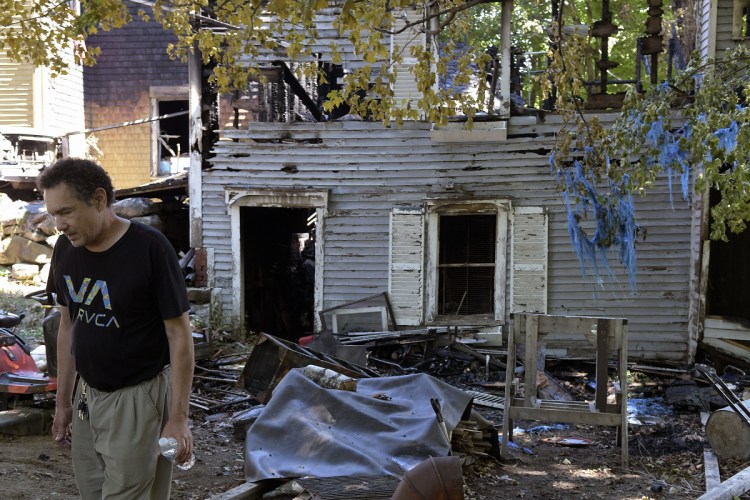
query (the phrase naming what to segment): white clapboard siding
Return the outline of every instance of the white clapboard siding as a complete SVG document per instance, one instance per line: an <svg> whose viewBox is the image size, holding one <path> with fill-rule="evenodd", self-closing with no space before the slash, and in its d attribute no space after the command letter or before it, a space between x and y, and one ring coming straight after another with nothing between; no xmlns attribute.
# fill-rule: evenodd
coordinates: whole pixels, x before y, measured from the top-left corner
<svg viewBox="0 0 750 500"><path fill-rule="evenodd" d="M511 312L547 313L547 272L548 250L547 246L548 232L547 215L543 207L514 207L511 241L512 252L511 277Z"/></svg>
<svg viewBox="0 0 750 500"><path fill-rule="evenodd" d="M700 228L691 222L691 209L675 190L673 206L663 177L647 196L634 199L638 221L647 231L647 236L638 240L636 294L629 289L628 276L615 251L608 254L612 279L603 269L607 284L602 288L589 273L583 274L568 233L566 210L547 163L562 118L552 113L539 123L531 117L511 117L506 141L490 143L436 143L430 140L430 123L409 122L400 127L363 122L297 123L250 123L247 130L222 131L223 140L214 145L209 168L202 171L202 246L215 249L216 285L224 290L223 311L226 318L233 318L231 229L224 194L226 186L279 190L325 190L330 194L320 238L326 254L321 264L323 309L389 291L391 230L391 213L395 207L424 207L432 200L512 199L514 207L544 207L547 215L547 314L607 316L628 318L630 359L686 363L691 344L688 337L692 239ZM507 259L506 296L506 312L511 310L512 263ZM612 122L617 114L598 114L604 125ZM507 255L513 254L509 232Z"/></svg>
<svg viewBox="0 0 750 500"><path fill-rule="evenodd" d="M393 309L396 323L400 325L419 325L423 322L424 256L424 214L422 209L401 209L395 208L391 211L390 220L389 278L388 286L389 296Z"/></svg>
<svg viewBox="0 0 750 500"><path fill-rule="evenodd" d="M734 0L717 0L715 12L716 18L715 22L716 30L716 57L720 57L723 51L736 47L738 43L733 37L734 17Z"/></svg>

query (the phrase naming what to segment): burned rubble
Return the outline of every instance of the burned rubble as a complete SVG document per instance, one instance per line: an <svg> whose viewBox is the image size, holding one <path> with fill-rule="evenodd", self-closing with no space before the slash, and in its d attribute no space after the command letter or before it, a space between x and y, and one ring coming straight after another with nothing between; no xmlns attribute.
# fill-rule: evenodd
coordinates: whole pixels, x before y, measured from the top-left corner
<svg viewBox="0 0 750 500"><path fill-rule="evenodd" d="M222 353L197 362L193 406L202 410L209 418L230 421L238 447L244 442L245 483L237 488L270 498L336 498L325 493L359 483L363 494L346 498L402 498L394 495L407 476L402 472L375 470L314 471L321 442L338 440L333 428L319 429L343 420L371 422L348 430L355 436L344 440L347 446L364 440L368 452L376 447L362 436L382 435L377 426L395 418L395 413L383 413L373 420L372 411L364 417L349 414L355 406L347 398L365 401L368 409L377 404L398 405L398 390L382 390L369 385L385 379L401 390L412 384L411 376L427 377L460 391L469 402L458 418L445 419L442 397L420 397L424 402L409 411L419 413L436 440L443 436L450 445L439 453L431 452L422 457L422 462L436 456L455 457L458 467L450 470L463 477L464 490L459 498L470 497L479 475L491 470L517 469L537 455L539 447L588 448L607 454L614 463L619 455L615 430L597 429L585 423L522 422L509 446L510 458L501 459L500 452L506 378L507 346L496 345L495 338L484 339L475 328L446 327L405 330L364 331L335 334L328 332L296 343L261 333L242 352ZM683 458L709 453L712 447L698 416L687 424L674 424L675 415L690 415L701 409L706 414L723 406L717 398L716 380L707 379L699 371L629 364L628 405L629 447L636 461L658 472L667 460L687 460L689 470L698 471L707 478L718 475L718 461L712 468L710 458ZM596 364L591 360L570 361L551 357L539 369L538 394L564 402L596 398ZM649 492L684 491L689 498L719 483L696 484L683 478L674 484L662 479L648 483ZM374 461L381 465L397 459L404 446L430 442L423 433L396 426L402 442ZM335 379L348 381L338 389L304 372L308 366L316 366ZM256 466L275 454L283 467L271 467L273 480L260 475ZM730 367L721 377L738 381L728 389L733 392L744 386L745 378ZM699 408L690 394L675 388L691 382L703 395ZM517 480L502 474L494 476L498 485L523 487ZM514 366L511 379L523 378L524 364ZM725 455L718 457L724 463L735 463L741 458ZM615 401L615 386L607 387L607 401ZM432 478L434 488L447 487L440 478ZM330 393L350 393L348 397L328 399ZM337 355L342 355L365 362L357 364ZM343 460L350 466L366 459ZM302 460L314 449L315 460ZM221 498L233 498L231 489ZM284 407L293 414L282 413Z"/></svg>

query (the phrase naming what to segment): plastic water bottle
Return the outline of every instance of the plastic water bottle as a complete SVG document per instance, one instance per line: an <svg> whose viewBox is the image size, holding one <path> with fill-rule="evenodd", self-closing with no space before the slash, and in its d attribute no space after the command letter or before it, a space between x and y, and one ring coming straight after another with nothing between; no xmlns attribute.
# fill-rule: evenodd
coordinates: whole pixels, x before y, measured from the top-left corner
<svg viewBox="0 0 750 500"><path fill-rule="evenodd" d="M172 437L161 437L159 440L159 446L161 454L167 459L173 463L178 450L178 444L176 439ZM194 454L192 454L187 462L180 464L176 464L177 468L184 471L192 468L195 463L195 458Z"/></svg>

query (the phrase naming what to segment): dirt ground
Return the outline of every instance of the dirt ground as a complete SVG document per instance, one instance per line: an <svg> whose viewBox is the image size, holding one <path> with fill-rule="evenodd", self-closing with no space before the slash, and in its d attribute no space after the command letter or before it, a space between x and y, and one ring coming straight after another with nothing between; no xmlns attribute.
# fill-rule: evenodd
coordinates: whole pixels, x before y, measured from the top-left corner
<svg viewBox="0 0 750 500"><path fill-rule="evenodd" d="M504 498L596 498L619 499L672 498L688 499L699 497L705 490L703 450L706 442L698 412L680 412L660 404L661 411L631 424L629 444L630 464L626 469L620 466L620 451L615 442L615 432L612 428L585 426L564 426L541 422L516 422L517 433L511 459L502 463L494 459L484 459L464 469L466 499L485 500ZM227 412L208 412L198 408L192 409L191 426L194 434L197 462L194 468L186 472L175 470L172 499L207 499L243 483L243 438L235 437L231 414L252 404L248 402L226 408ZM68 451L60 448L47 435L13 436L0 434L0 491L11 492L14 499L74 499L77 495ZM196 392L205 397L221 389L236 396L238 388L230 384L198 380ZM720 460L721 472L724 480L750 465L742 462ZM498 410L476 406L477 410L500 430L502 418ZM557 445L554 438L576 438L573 447ZM658 387L648 394L652 397L660 391ZM222 380L226 375L214 374L215 379ZM661 401L657 396L647 401Z"/></svg>
<svg viewBox="0 0 750 500"><path fill-rule="evenodd" d="M629 444L630 464L626 469L620 466L620 451L615 442L615 432L611 427L563 426L540 422L516 422L516 427L526 431L517 435L511 459L502 463L492 458L484 459L464 469L466 499L485 500L504 498L595 498L618 499L673 498L686 499L697 498L705 491L704 464L705 435L697 411L681 411L667 406L666 410L631 423ZM254 404L250 401L226 406L219 411L207 411L195 406L191 411L191 425L195 440L196 465L187 472L175 470L172 499L208 499L243 483L243 437L235 437L231 414ZM78 499L68 450L58 447L49 435L16 436L0 434L0 494L0 498L27 499ZM226 381L237 378L242 365L226 366L216 370L199 361L193 393L200 398L217 398L218 393L230 401L242 394L242 389ZM631 390L631 397L657 401L671 380L649 380L649 390ZM721 476L724 481L750 465L739 461L720 460ZM502 416L498 409L474 407L500 431ZM248 344L224 343L223 352L211 352L212 359L230 352L246 352ZM41 313L33 308L26 312L30 335L39 338L38 323L32 318ZM556 437L577 438L576 447L562 446L554 442ZM52 400L35 404L52 410ZM9 308L8 302L0 301L0 307ZM585 384L582 379L573 384Z"/></svg>
<svg viewBox="0 0 750 500"><path fill-rule="evenodd" d="M615 445L615 431L594 427L542 428L540 432L528 432L517 436L512 460L503 464L493 459L482 460L464 471L466 498L480 500L504 498L602 498L613 499L674 498L698 498L704 491L703 458L703 437L698 416L694 414L674 414L653 425L631 427L630 449L630 466L624 470L620 465L620 450ZM75 499L77 495L68 451L60 448L46 435L16 437L0 434L0 491L13 493L5 498L24 499ZM232 426L224 414L209 415L199 410L192 413L192 427L196 444L197 466L186 472L175 470L172 499L206 499L243 483L243 441L233 437ZM554 436L580 438L590 444L580 447L564 447L547 441ZM733 475L749 464L722 463L723 478ZM519 422L521 427L539 426L539 422Z"/></svg>

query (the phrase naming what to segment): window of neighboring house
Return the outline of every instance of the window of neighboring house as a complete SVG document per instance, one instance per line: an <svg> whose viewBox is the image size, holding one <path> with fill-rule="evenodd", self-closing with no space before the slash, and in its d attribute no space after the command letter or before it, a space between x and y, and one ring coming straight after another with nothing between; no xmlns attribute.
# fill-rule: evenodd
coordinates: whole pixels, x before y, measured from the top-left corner
<svg viewBox="0 0 750 500"><path fill-rule="evenodd" d="M187 170L189 163L189 103L187 97L187 88L179 87L151 87L151 112L153 117L183 113L175 116L152 121L152 176L168 176Z"/></svg>
<svg viewBox="0 0 750 500"><path fill-rule="evenodd" d="M468 214L466 215L440 215L438 232L439 244L437 271L438 276L437 311L439 315L459 316L494 313L497 214Z"/></svg>
<svg viewBox="0 0 750 500"><path fill-rule="evenodd" d="M734 39L744 39L750 37L750 31L749 27L750 23L750 0L734 0L733 7L733 20L732 35Z"/></svg>

